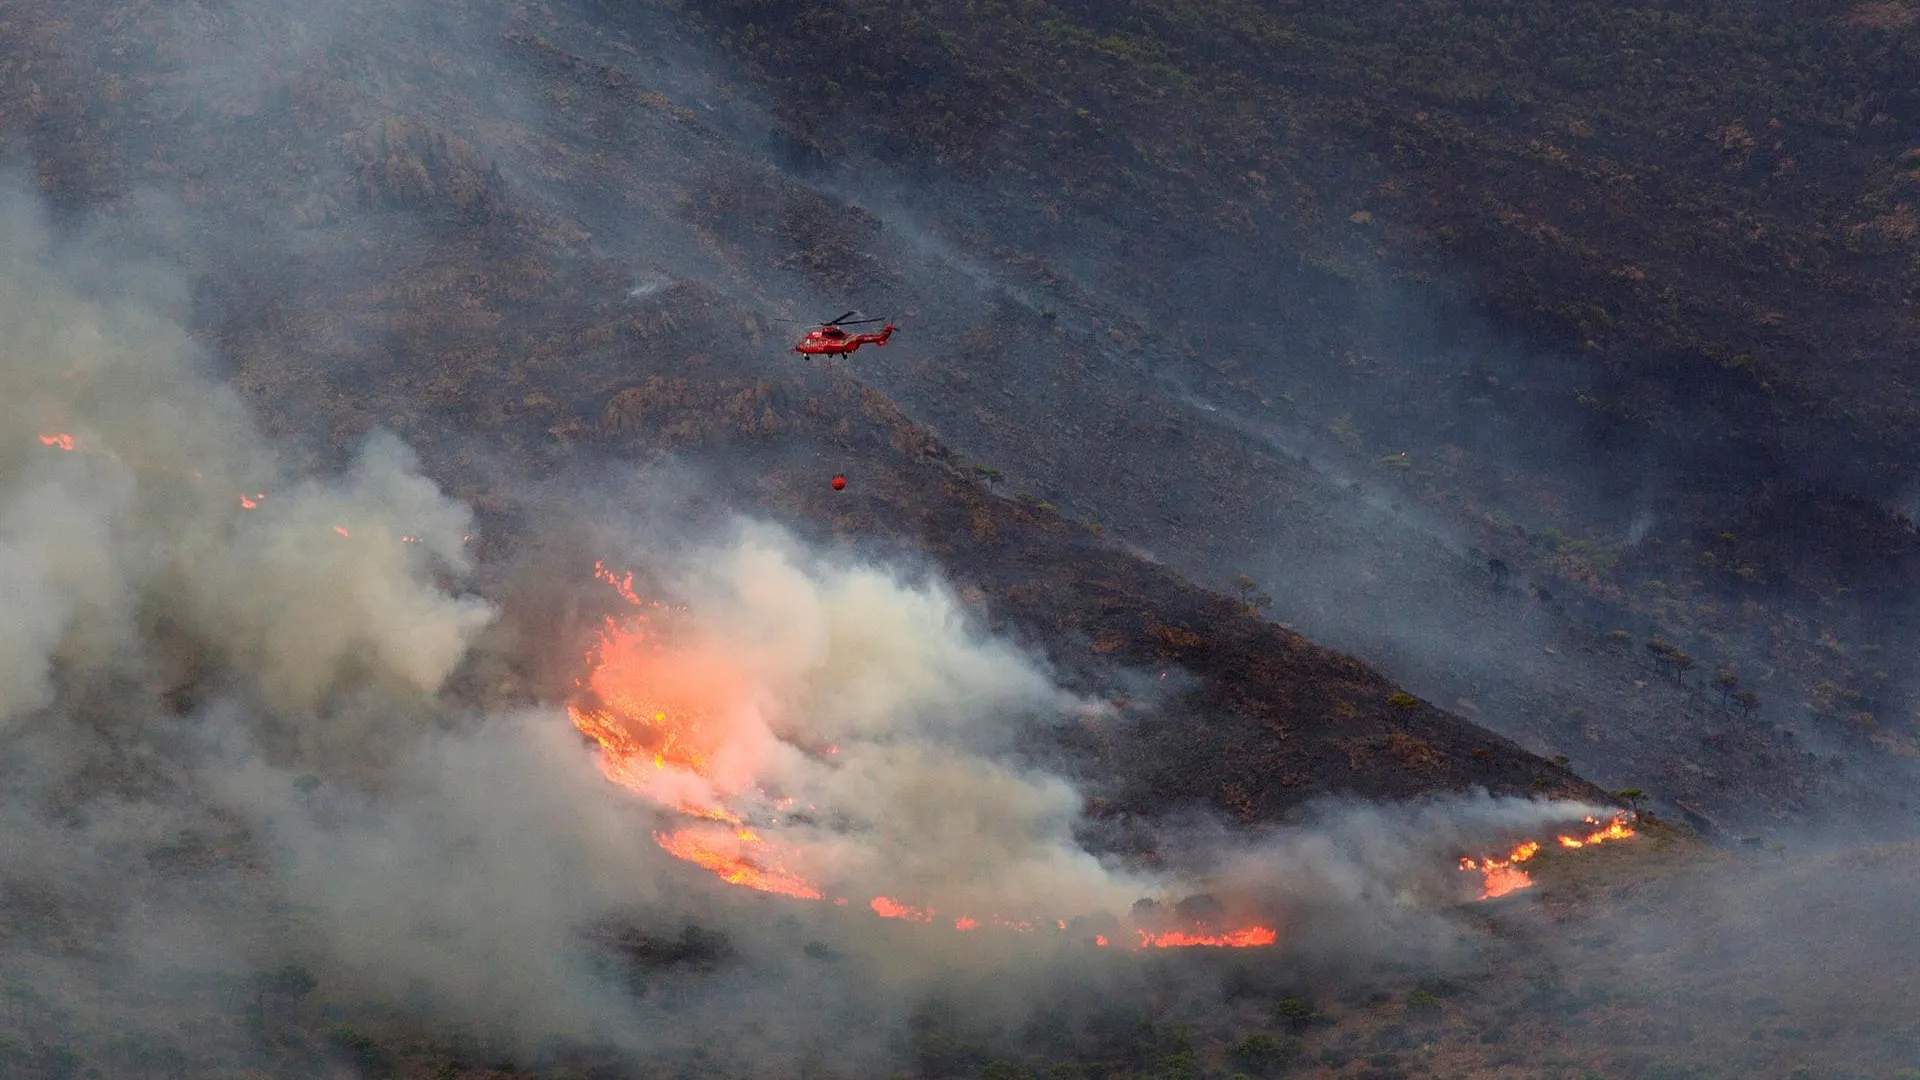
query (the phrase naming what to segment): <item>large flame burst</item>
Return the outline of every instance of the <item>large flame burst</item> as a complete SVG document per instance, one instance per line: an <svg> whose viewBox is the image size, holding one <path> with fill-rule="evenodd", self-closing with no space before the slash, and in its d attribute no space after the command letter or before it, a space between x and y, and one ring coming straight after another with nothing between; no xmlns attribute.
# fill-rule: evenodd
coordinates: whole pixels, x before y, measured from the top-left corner
<svg viewBox="0 0 1920 1080"><path fill-rule="evenodd" d="M1543 845L1536 841L1527 841L1516 846L1504 859L1488 858L1480 860L1461 857L1460 866L1463 871L1481 873L1483 877L1482 899L1491 899L1530 887L1533 883L1530 874L1519 866L1537 856ZM1583 835L1560 834L1556 839L1559 847L1567 849L1578 849L1610 841L1630 838L1636 835L1624 817L1616 817L1605 823L1594 817L1588 817L1583 820L1593 830Z"/></svg>
<svg viewBox="0 0 1920 1080"><path fill-rule="evenodd" d="M594 576L620 595L626 610L605 620L589 653L580 701L567 707L574 726L600 747L599 766L603 776L682 820L678 827L654 832L655 843L673 856L703 868L730 885L802 900L823 901L830 895L820 883L786 866L793 853L754 830L745 807L762 804L785 809L793 800L776 798L759 787L755 777L775 738L750 718L745 675L714 649L670 641L666 626L678 609L640 598L631 573L620 575L597 563ZM1025 933L1069 927L1066 920L1011 919L993 914L951 912L882 895L872 897L864 907L880 918L950 926L956 931L991 929ZM1239 948L1273 946L1279 934L1269 926L1133 927L1136 948ZM1461 859L1460 869L1484 874L1483 900L1530 886L1530 876L1518 866L1539 852L1541 843L1529 840L1501 859ZM1604 823L1588 817L1593 833L1558 837L1561 847L1577 848L1634 835L1623 818ZM851 907L848 897L832 896L834 906ZM1094 944L1109 946L1109 936L1100 933Z"/></svg>
<svg viewBox="0 0 1920 1080"><path fill-rule="evenodd" d="M744 717L743 675L712 649L670 641L674 608L639 597L631 573L618 574L597 563L594 575L622 598L626 610L605 620L587 656L588 671L580 701L567 707L574 726L600 747L599 767L604 777L682 819L680 827L653 832L655 842L675 857L704 868L728 884L796 899L827 900L821 884L787 867L790 853L755 830L744 807L761 803L784 808L791 799L777 799L757 786L754 772L767 753L770 735ZM950 912L876 895L863 907L879 918L950 926L954 931L998 930L1019 933L1068 930L1068 921L1012 918L989 913ZM1133 929L1137 948L1258 947L1275 944L1278 931L1266 926L1226 927L1195 925L1179 929ZM851 907L848 897L834 896L833 905ZM1093 943L1107 947L1111 938L1100 933Z"/></svg>

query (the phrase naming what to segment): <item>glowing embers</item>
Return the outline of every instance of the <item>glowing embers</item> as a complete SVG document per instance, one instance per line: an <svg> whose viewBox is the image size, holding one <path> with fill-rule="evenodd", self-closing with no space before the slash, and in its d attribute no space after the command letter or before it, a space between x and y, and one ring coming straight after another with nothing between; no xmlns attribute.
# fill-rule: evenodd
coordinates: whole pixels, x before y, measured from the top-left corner
<svg viewBox="0 0 1920 1080"><path fill-rule="evenodd" d="M199 469L178 470L163 466L142 465L136 462L127 465L139 475L189 481L197 486L205 481ZM63 451L74 451L80 448L74 436L67 433L38 434L38 441L42 446ZM252 511L261 509L268 499L266 492L240 492L235 497L241 510ZM425 537L413 534L404 534L397 537L398 543L418 545L427 542ZM353 540L353 532L345 525L335 524L331 526L332 532L341 539ZM478 538L472 534L462 535L462 544L472 543ZM89 447L88 453L98 452L96 448Z"/></svg>
<svg viewBox="0 0 1920 1080"><path fill-rule="evenodd" d="M1629 838L1635 835L1632 829L1626 824L1625 819L1616 817L1604 826L1584 837L1562 835L1557 838L1559 845L1564 848L1577 849L1609 841ZM1585 823L1596 826L1600 824L1596 819L1587 818Z"/></svg>
<svg viewBox="0 0 1920 1080"><path fill-rule="evenodd" d="M1194 933L1183 931L1167 931L1156 934L1143 930L1135 931L1139 936L1139 947L1170 948L1190 947L1245 948L1272 946L1277 940L1277 931L1271 928L1255 926L1219 933Z"/></svg>
<svg viewBox="0 0 1920 1080"><path fill-rule="evenodd" d="M1481 873L1483 878L1482 900L1496 898L1529 887L1533 884L1531 876L1519 866L1535 857L1543 847L1539 841L1528 841L1518 845L1503 859L1488 858L1481 860L1461 857L1460 868L1464 871ZM1559 846L1566 849L1578 849L1610 841L1631 838L1636 834L1623 817L1616 817L1605 823L1589 816L1584 823L1596 828L1585 835L1560 835L1556 838Z"/></svg>
<svg viewBox="0 0 1920 1080"><path fill-rule="evenodd" d="M1256 948L1277 944L1278 930L1261 925L1217 930L1202 923L1184 928L1152 930L1134 927L1132 944L1138 949L1161 948ZM1013 920L992 916L984 920L962 915L952 919L953 930L965 932L988 928L1013 933L1030 934L1049 931L1070 932L1067 920L1040 922L1032 920ZM945 918L932 908L913 907L882 895L873 899L869 906L874 913L884 918L921 923L945 922ZM1105 934L1094 934L1093 943L1099 947L1108 947L1111 939Z"/></svg>
<svg viewBox="0 0 1920 1080"><path fill-rule="evenodd" d="M932 922L935 913L930 909L919 909L910 907L883 896L873 898L869 906L879 917L922 922ZM956 923L967 923L969 928L978 925L975 920L963 918Z"/></svg>

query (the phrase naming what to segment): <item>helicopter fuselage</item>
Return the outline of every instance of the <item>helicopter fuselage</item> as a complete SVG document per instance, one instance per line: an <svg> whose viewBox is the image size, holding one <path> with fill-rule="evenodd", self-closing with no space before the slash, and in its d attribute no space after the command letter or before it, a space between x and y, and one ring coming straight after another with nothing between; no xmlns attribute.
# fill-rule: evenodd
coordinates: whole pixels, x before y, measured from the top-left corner
<svg viewBox="0 0 1920 1080"><path fill-rule="evenodd" d="M870 344L883 347L897 328L889 323L879 333L851 334L836 326L826 326L809 331L792 350L798 353L812 355L843 355L852 353L863 345Z"/></svg>

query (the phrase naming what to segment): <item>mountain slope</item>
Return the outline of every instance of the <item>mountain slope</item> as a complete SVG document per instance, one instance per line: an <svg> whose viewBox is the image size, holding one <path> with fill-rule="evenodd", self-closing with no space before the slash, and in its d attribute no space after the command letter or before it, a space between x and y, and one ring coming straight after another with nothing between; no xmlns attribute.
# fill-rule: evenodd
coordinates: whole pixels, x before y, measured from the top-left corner
<svg viewBox="0 0 1920 1080"><path fill-rule="evenodd" d="M418 26L348 40L324 57L184 112L170 104L205 94L194 69L129 64L103 96L79 27L18 19L9 27L16 56L34 41L46 59L20 64L10 84L38 132L87 116L83 136L42 152L42 185L76 220L115 213L113 199L152 186L177 196L208 235L198 306L232 378L273 430L343 449L375 425L393 429L418 448L437 474L488 516L490 543L511 546L540 532L488 478L499 460L537 480L554 460L603 452L643 461L668 452L711 458L751 501L851 537L921 547L986 592L993 617L1024 628L1068 665L1182 666L1204 680L1182 709L1129 722L1098 753L1131 803L1148 810L1190 798L1263 819L1326 790L1390 796L1481 783L1500 791L1600 795L1593 786L1429 705L1392 705L1393 685L1351 659L1317 648L1103 542L1048 510L991 497L935 439L843 372L789 361L760 317L695 283L635 296L633 264L588 256L579 229L519 199L482 143L554 176L557 189L588 180L608 144L494 105L458 64L434 64ZM623 155L657 139L667 162L710 141L669 104L588 67L613 101L584 100L572 120L624 129ZM103 48L139 48L161 58L189 45L178 30L129 8L110 21ZM459 131L383 105L399 88L354 77L364 69L407 74L412 107L461 121ZM539 66L567 63L526 32L487 33L482 40ZM690 227L667 214L648 221L667 255L674 227L698 244L710 236L697 213ZM217 14L197 32L214 41L257 29ZM856 477L844 499L825 490L823 458ZM718 147L692 168L728 168L731 152ZM685 187L653 192L676 212L690 195ZM449 33L476 31L456 18Z"/></svg>
<svg viewBox="0 0 1920 1080"><path fill-rule="evenodd" d="M1733 815L1749 794L1681 778L1671 757L1599 745L1547 716L1645 710L1632 666L1594 657L1577 680L1609 691L1511 685L1504 658L1565 641L1512 628L1532 616L1435 583L1496 555L1595 630L1680 643L1705 679L1726 668L1763 701L1751 759L1789 758L1831 812L1911 821L1895 795L1912 770L1912 672L1890 659L1914 624L1911 424L1901 419L1913 327L1911 238L1902 239L1912 134L1901 79L1916 33L1897 5L1579 7L1515 5L1495 16L1444 3L1334 11L1323 6L982 4L961 15L928 5L735 5L669 5L738 58L774 102L765 118L698 84L652 75L709 121L752 141L765 121L789 172L886 220L782 234L772 246L855 242L847 260L815 256L818 267L891 261L910 270L834 283L917 315L947 347L926 368L861 370L954 443L1209 582L1260 576L1286 618L1441 700L1469 699L1500 730L1576 757L1617 784L1649 781ZM581 7L655 65L700 36L646 8ZM963 315L914 303L940 275L926 251L965 252L997 292ZM1359 528L1325 507L1354 483L1382 510ZM1434 647L1474 607L1468 660ZM728 202L728 213L772 213L783 193ZM1684 724L1693 739L1727 735L1709 709ZM1806 767L1807 752L1859 771L1858 783ZM1728 762L1711 752L1687 764L1725 776ZM869 58L846 68L814 62L839 53Z"/></svg>
<svg viewBox="0 0 1920 1080"><path fill-rule="evenodd" d="M1274 617L1393 671L1395 679L1613 787L1637 786L1705 809L1729 828L1893 810L1885 756L1830 770L1791 734L1794 687L1758 686L1768 705L1754 724L1718 705L1717 693L1668 685L1605 635L1620 626L1682 642L1709 668L1739 661L1750 636L1681 576L1657 602L1602 580L1595 613L1580 606L1602 556L1630 568L1637 554L1505 518L1517 494L1535 506L1569 506L1554 477L1487 458L1464 432L1502 429L1469 401L1454 434L1425 445L1417 424L1383 445L1373 429L1409 401L1450 402L1459 387L1410 385L1371 355L1290 373L1276 408L1305 422L1210 404L1190 376L1254 385L1266 375L1207 334L1239 323L1186 325L1202 364L1168 365L1153 328L1102 293L1102 267L1151 268L1148 252L1104 263L1093 246L1071 274L976 227L995 220L939 170L924 176L925 213L891 211L902 193L847 162L799 182L767 161L764 118L702 60L699 34L656 19L635 35L559 11L520 23L453 9L388 21L316 53L293 52L273 75L217 79L169 57L195 54L166 24L117 19L107 47L132 58L119 82L105 81L79 30L22 19L11 25L27 61L9 75L37 134L86 116L96 138L43 144L42 177L64 206L157 185L207 209L204 324L278 428L345 440L378 423L394 428L440 463L484 461L503 422L547 433L535 456L550 459L608 423L673 424L677 446L719 439L696 415L708 390L654 386L654 396L693 393L669 419L606 413L621 392L710 369L733 426L770 403L788 323L856 303L909 325L892 349L863 351L847 367L981 467L1222 591L1242 572L1277 599ZM1856 685L1861 657L1816 649L1828 625L1783 621L1765 658L1791 678ZM1259 251L1223 232L1216 242L1166 249L1183 283ZM703 281L741 305L695 331L674 281ZM1342 288L1314 286L1301 298L1327 325L1300 324L1331 347L1343 331ZM233 9L200 40L243 40L266 29L298 39L253 9ZM1473 541L1502 553L1533 592L1492 592ZM453 43L484 64L436 55L431 40ZM274 402L297 399L331 406L276 414ZM830 451L833 470L856 471L859 458ZM1592 629L1559 614L1569 596ZM1411 446L1413 465L1373 452Z"/></svg>

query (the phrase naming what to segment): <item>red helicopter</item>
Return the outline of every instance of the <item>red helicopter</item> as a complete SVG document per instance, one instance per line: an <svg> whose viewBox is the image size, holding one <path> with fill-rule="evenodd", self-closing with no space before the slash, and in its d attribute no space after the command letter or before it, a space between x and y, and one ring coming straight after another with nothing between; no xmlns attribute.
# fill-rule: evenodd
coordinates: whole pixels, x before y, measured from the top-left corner
<svg viewBox="0 0 1920 1080"><path fill-rule="evenodd" d="M879 332L849 334L843 327L884 321L876 318L848 321L858 310L847 312L834 320L820 324L808 331L792 351L807 355L849 355L863 345L870 344L883 347L897 327L889 323Z"/></svg>

